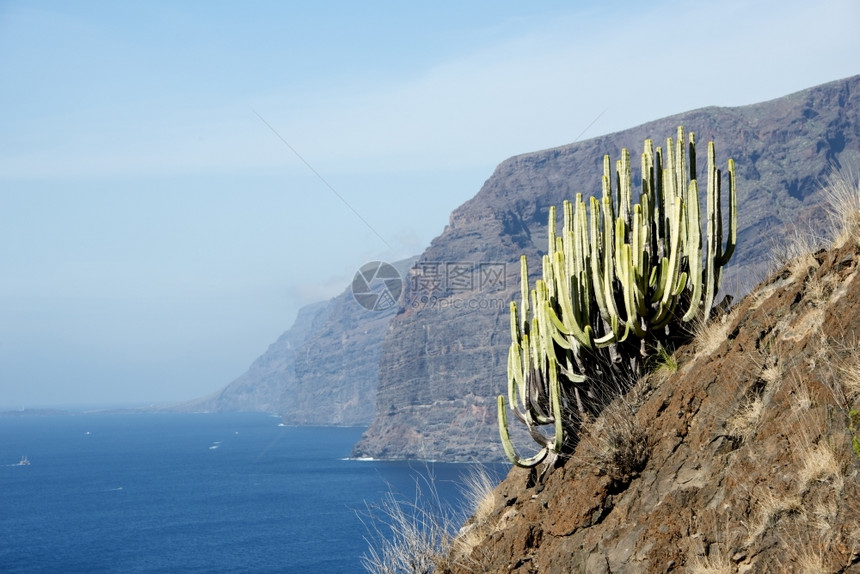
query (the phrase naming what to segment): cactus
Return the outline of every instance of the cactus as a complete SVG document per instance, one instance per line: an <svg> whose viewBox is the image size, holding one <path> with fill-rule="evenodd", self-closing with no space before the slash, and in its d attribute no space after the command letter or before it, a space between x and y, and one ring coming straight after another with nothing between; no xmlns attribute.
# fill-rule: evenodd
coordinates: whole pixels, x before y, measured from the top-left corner
<svg viewBox="0 0 860 574"><path fill-rule="evenodd" d="M716 167L714 143L708 143L705 237L703 246L694 134L678 128L676 141L668 137L665 151L646 139L641 159L642 187L638 203L632 204L632 172L629 153L625 148L615 166L614 186L609 155L604 157L601 197L586 200L578 193L573 202L564 201L561 232L557 234L555 206L549 209L547 253L542 257L542 276L530 290L526 257L521 258L521 304L511 303L511 343L508 359L508 393L498 397L500 435L507 456L515 465L530 467L548 459L553 461L570 443L581 421L597 414L604 403L644 373L645 360L654 348L690 336L682 324L695 320L708 321L720 283L722 270L735 251L737 219L734 161L728 160L728 228L724 244L722 206L722 173ZM521 459L511 442L507 417L508 404L541 448L535 456ZM545 435L541 428L552 425L552 434Z"/></svg>

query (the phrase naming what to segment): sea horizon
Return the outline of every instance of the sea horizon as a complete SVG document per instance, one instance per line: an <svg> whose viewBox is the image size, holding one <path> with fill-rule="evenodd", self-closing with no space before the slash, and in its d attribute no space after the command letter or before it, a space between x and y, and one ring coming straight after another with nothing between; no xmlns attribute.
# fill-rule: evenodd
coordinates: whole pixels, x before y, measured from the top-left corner
<svg viewBox="0 0 860 574"><path fill-rule="evenodd" d="M363 572L361 558L369 549L368 519L373 520L373 511L392 495L405 502L449 507L465 517L463 482L472 467L483 466L499 477L506 466L412 461L354 460L347 456L365 427L279 427L279 417L256 413L108 413L82 416L57 415L0 417L0 540L0 571L21 572L59 571L68 572ZM377 526L385 530L384 518L379 514ZM19 464L24 456L30 464Z"/></svg>

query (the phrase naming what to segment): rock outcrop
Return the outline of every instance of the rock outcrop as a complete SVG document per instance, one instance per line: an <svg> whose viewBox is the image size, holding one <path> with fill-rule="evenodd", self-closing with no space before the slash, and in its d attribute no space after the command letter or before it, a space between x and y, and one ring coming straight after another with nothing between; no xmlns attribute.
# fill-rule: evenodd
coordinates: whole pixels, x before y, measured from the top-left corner
<svg viewBox="0 0 860 574"><path fill-rule="evenodd" d="M801 255L764 282L728 314L675 353L676 363L651 374L584 428L573 456L550 469L513 469L495 491L490 509L466 523L442 572L526 573L801 572L860 572L860 266L860 231L840 248Z"/></svg>
<svg viewBox="0 0 860 574"><path fill-rule="evenodd" d="M531 274L540 272L539 257L545 250L548 208L580 192L586 195L599 194L603 154L617 158L623 146L638 154L646 137L661 146L680 124L697 134L698 142L716 141L719 166L732 156L737 164L740 213L738 248L723 281L725 290L738 295L748 291L765 273L771 252L803 221L823 221L821 183L832 169L860 164L860 80L859 76L827 84L765 103L735 108L706 108L669 117L625 131L553 149L518 156L501 163L477 195L452 213L449 225L421 256L411 275L403 304L388 328L379 369L376 418L354 450L353 456L458 460L497 460L503 457L495 423L495 397L504 388L509 332L508 305L519 285L519 256L528 255Z"/></svg>

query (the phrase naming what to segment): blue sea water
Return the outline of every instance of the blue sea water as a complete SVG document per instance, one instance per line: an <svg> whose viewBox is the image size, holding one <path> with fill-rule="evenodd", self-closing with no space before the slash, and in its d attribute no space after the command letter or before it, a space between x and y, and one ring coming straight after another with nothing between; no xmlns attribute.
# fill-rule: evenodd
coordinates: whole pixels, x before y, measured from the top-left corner
<svg viewBox="0 0 860 574"><path fill-rule="evenodd" d="M361 557L368 549L368 507L375 508L391 492L412 501L416 490L432 482L440 500L455 507L462 504L462 483L472 465L347 460L351 447L361 436L361 428L279 427L277 418L250 414L166 415L161 413L0 417L0 572L131 572L285 572L329 574L363 572ZM504 467L497 465L489 470L499 477ZM31 465L16 465L26 455Z"/></svg>

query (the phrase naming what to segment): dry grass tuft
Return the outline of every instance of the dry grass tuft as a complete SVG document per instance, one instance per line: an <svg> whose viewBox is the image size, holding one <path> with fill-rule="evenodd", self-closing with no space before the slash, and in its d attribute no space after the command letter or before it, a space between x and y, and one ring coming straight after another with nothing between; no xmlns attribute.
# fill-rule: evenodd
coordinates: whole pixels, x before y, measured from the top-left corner
<svg viewBox="0 0 860 574"><path fill-rule="evenodd" d="M839 377L839 382L842 389L847 398L852 404L860 399L860 361L854 360L852 363L838 367Z"/></svg>
<svg viewBox="0 0 860 574"><path fill-rule="evenodd" d="M471 512L470 518L451 543L451 550L449 554L449 559L464 567L468 567L476 572L481 572L481 563L472 556L474 549L492 532L494 525L490 521L495 505L494 482L483 467L478 467L466 477L461 491L466 502L467 507Z"/></svg>
<svg viewBox="0 0 860 574"><path fill-rule="evenodd" d="M756 396L750 400L733 416L728 419L727 424L727 431L731 436L738 437L745 442L749 440L754 434L763 410L764 402L761 396Z"/></svg>
<svg viewBox="0 0 860 574"><path fill-rule="evenodd" d="M793 457L797 464L797 487L800 494L808 492L815 483L829 483L837 494L843 490L845 474L848 467L848 457L836 446L839 436L833 436L827 418L820 407L814 408L809 385L795 375L795 384L791 391L796 397L792 410L794 414L793 431L788 438ZM823 384L829 388L827 373L820 369ZM834 392L834 399L839 403L839 396ZM827 345L825 340L821 345Z"/></svg>
<svg viewBox="0 0 860 574"><path fill-rule="evenodd" d="M722 518L715 516L705 532L697 532L687 538L688 549L685 572L700 574L716 574L733 573L738 571L737 561L732 559L734 553L739 552L743 546L738 538L740 532L730 529L731 521L727 516ZM700 517L696 517L691 524L691 530L699 530L695 525ZM700 515L703 519L706 514Z"/></svg>
<svg viewBox="0 0 860 574"><path fill-rule="evenodd" d="M453 521L450 516L437 513L418 503L405 502L396 497L392 492L379 506L368 510L371 527L365 522L375 541L362 558L362 565L370 574L428 573L433 572L440 561L444 559L449 543Z"/></svg>
<svg viewBox="0 0 860 574"><path fill-rule="evenodd" d="M695 346L698 354L709 355L715 352L727 338L729 332L731 312L730 314L721 316L709 321L696 320L691 323L691 329Z"/></svg>
<svg viewBox="0 0 860 574"><path fill-rule="evenodd" d="M809 519L811 524L822 535L829 533L836 518L839 510L836 500L832 499L827 499L814 504Z"/></svg>
<svg viewBox="0 0 860 574"><path fill-rule="evenodd" d="M823 245L827 242L821 237L817 237L808 232L796 229L791 233L786 235L782 242L774 246L771 252L772 266L774 271L784 268L788 269L792 282L804 279L819 265L813 254Z"/></svg>
<svg viewBox="0 0 860 574"><path fill-rule="evenodd" d="M824 192L826 207L834 226L834 238L833 245L838 248L850 241L860 242L860 183L850 170L842 170L833 173L827 180Z"/></svg>
<svg viewBox="0 0 860 574"><path fill-rule="evenodd" d="M693 558L690 565L689 572L692 574L731 574L737 571L733 562L728 557L718 554L715 556L700 557L698 556Z"/></svg>
<svg viewBox="0 0 860 574"><path fill-rule="evenodd" d="M824 555L822 551L817 551L812 549L806 548L806 552L797 558L797 565L801 574L827 574L831 571L824 562Z"/></svg>
<svg viewBox="0 0 860 574"><path fill-rule="evenodd" d="M828 532L819 532L818 536L806 532L802 526L796 525L779 533L779 538L784 549L783 557L778 561L781 572L796 572L804 574L828 574L833 571L828 563L827 558L832 555L832 541L828 541Z"/></svg>
<svg viewBox="0 0 860 574"><path fill-rule="evenodd" d="M808 385L804 382L796 375L793 375L794 384L791 390L792 395L794 395L794 400L791 405L792 413L797 417L801 417L810 409L813 404L812 396Z"/></svg>
<svg viewBox="0 0 860 574"><path fill-rule="evenodd" d="M760 377L765 384L770 385L778 383L782 380L783 372L783 367L777 356L771 363L766 365L762 370Z"/></svg>
<svg viewBox="0 0 860 574"><path fill-rule="evenodd" d="M842 491L848 462L833 442L837 438L829 436L827 419L822 414L820 408L814 409L809 407L795 412L793 431L788 438L793 457L797 464L797 492L803 496L817 483L829 483L833 491L838 494ZM796 390L801 397L804 392L809 393L808 385L798 381ZM809 402L810 398L800 397L805 402Z"/></svg>
<svg viewBox="0 0 860 574"><path fill-rule="evenodd" d="M823 337L819 345L819 353L817 357L820 361L822 375L821 380L830 391L834 399L841 409L849 416L851 411L856 410L857 401L860 400L860 346L855 333L849 337L843 336L838 340Z"/></svg>
<svg viewBox="0 0 860 574"><path fill-rule="evenodd" d="M745 443L754 436L766 405L784 380L784 365L777 351L760 349L761 361L756 360L755 355L751 355L750 359L760 370L756 384L746 391L746 399L743 405L731 416L726 421L726 430L729 435L739 438ZM767 343L766 348L770 349L772 347Z"/></svg>
<svg viewBox="0 0 860 574"><path fill-rule="evenodd" d="M802 501L799 495L778 496L767 488L761 488L755 498L755 522L750 525L747 545L751 544L764 533L775 526L783 516L800 514L803 510Z"/></svg>
<svg viewBox="0 0 860 574"><path fill-rule="evenodd" d="M472 520L479 523L485 523L495 507L495 485L494 481L484 467L478 465L468 474L463 484L462 493L466 502L467 507L471 510L472 516Z"/></svg>
<svg viewBox="0 0 860 574"><path fill-rule="evenodd" d="M807 490L813 482L832 482L833 487L836 492L841 492L844 484L844 463L840 461L833 447L826 441L820 440L816 445L802 444L796 454L801 466L798 475L801 490Z"/></svg>
<svg viewBox="0 0 860 574"><path fill-rule="evenodd" d="M585 426L582 431L579 448L576 450L586 463L616 480L626 481L637 475L644 467L650 453L650 447L647 435L635 415L635 409L628 399L622 396L608 406L599 417Z"/></svg>
<svg viewBox="0 0 860 574"><path fill-rule="evenodd" d="M782 563L781 566L784 572L796 572L799 574L829 574L831 570L826 563L825 558L828 554L824 549L818 548L813 548L811 543L808 542L799 546L788 541L786 545L787 549L787 556L789 563Z"/></svg>
<svg viewBox="0 0 860 574"><path fill-rule="evenodd" d="M827 302L828 297L832 291L832 286L827 285L825 281L821 277L814 273L810 273L807 279L804 291L804 296L813 307L820 308Z"/></svg>
<svg viewBox="0 0 860 574"><path fill-rule="evenodd" d="M432 478L424 479L425 491L416 483L415 501L405 501L390 492L380 505L369 507L362 520L370 533L369 549L362 558L362 564L367 572L374 574L432 573L454 563L480 573L480 564L470 557L471 552L485 537L489 528L489 519L495 506L493 480L483 467L476 467L466 478L461 491L466 502L465 511L456 511L439 497ZM458 530L459 525L463 524L466 512L473 513L466 526Z"/></svg>

